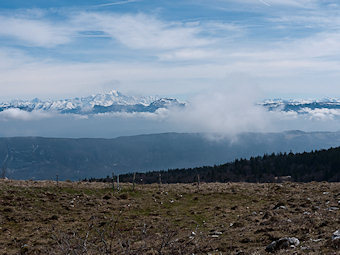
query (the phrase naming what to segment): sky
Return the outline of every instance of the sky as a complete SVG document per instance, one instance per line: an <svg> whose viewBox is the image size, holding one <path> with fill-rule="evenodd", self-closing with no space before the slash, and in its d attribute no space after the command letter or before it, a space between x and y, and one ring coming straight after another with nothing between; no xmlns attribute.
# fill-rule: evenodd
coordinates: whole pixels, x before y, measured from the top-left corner
<svg viewBox="0 0 340 255"><path fill-rule="evenodd" d="M53 99L87 95L115 89L128 94L170 96L182 99L188 99L201 94L227 90L236 86L244 86L260 93L260 98L312 98L337 97L340 93L340 7L337 1L325 0L160 0L119 0L115 1L95 0L13 0L0 2L0 100L7 101L15 98L30 99L37 97L44 99Z"/></svg>
<svg viewBox="0 0 340 255"><path fill-rule="evenodd" d="M129 95L172 97L193 103L186 111L171 113L156 120L152 118L112 118L108 120L71 120L67 117L49 118L32 116L10 121L0 119L1 136L25 135L101 137L171 131L209 131L214 132L267 131L291 129L314 130L340 130L340 122L316 122L310 119L301 120L296 117L278 116L273 117L253 106L256 102L271 98L294 99L315 99L340 97L340 4L334 0L126 0L110 1L106 0L13 0L0 2L0 101L39 98L45 100L78 97L105 92L115 89ZM96 134L99 126L106 129Z"/></svg>

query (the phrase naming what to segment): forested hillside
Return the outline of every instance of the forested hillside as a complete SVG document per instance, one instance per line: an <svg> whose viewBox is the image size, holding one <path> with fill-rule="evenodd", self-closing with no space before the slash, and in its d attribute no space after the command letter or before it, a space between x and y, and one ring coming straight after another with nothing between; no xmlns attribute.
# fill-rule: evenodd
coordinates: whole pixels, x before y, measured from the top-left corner
<svg viewBox="0 0 340 255"><path fill-rule="evenodd" d="M267 154L293 151L294 153L336 147L340 145L340 132L314 132L310 133L298 131L289 131L280 133L243 133L235 137L210 140L203 134L171 133L132 136L109 139L78 139L56 138L26 137L0 138L0 161L1 167L6 167L5 176L11 179L55 179L57 174L60 180L77 180L90 177L101 178L112 173L121 174L132 172L141 172L182 168L190 168L213 165L218 165L233 161L238 158L248 158ZM214 171L216 176L210 176L202 170L202 180L214 181L218 179L235 180L244 179L253 181L267 179L267 175L261 176L257 173L255 177L248 174L243 174L233 170L225 176L223 167L222 169L223 177L219 177L219 170ZM259 165L257 172L270 171L262 168L270 166ZM246 171L247 167L242 167L245 162L241 162L242 171ZM191 179L183 178L190 183ZM176 182L179 180L175 179L170 182ZM236 177L232 177L234 171ZM194 176L191 172L188 176ZM182 180L182 176L177 179Z"/></svg>
<svg viewBox="0 0 340 255"><path fill-rule="evenodd" d="M340 147L330 149L300 153L282 153L253 157L247 160L243 159L235 160L234 162L220 165L199 167L186 169L175 169L167 171L157 171L145 173L136 173L136 182L151 183L159 182L159 174L161 174L161 181L164 183L184 183L197 182L198 174L201 182L271 182L287 180L302 182L317 181L340 181ZM120 176L120 181L131 182L134 174L127 174Z"/></svg>

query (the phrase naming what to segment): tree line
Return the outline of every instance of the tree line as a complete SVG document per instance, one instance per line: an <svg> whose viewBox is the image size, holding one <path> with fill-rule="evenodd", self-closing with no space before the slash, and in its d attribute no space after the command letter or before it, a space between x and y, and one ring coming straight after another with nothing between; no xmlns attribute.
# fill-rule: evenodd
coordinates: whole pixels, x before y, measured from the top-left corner
<svg viewBox="0 0 340 255"><path fill-rule="evenodd" d="M190 183L197 182L199 177L201 182L274 182L289 178L289 180L300 182L321 181L336 182L340 181L340 147L323 150L299 153L291 153L266 154L262 156L252 157L248 159L237 159L233 162L219 165L198 167L183 169L173 169L157 171L151 171L143 173L137 171L134 182L144 184L158 183L161 177L162 183ZM119 175L120 182L132 182L134 173L130 173ZM89 181L111 182L113 178L107 177L105 178L90 178Z"/></svg>

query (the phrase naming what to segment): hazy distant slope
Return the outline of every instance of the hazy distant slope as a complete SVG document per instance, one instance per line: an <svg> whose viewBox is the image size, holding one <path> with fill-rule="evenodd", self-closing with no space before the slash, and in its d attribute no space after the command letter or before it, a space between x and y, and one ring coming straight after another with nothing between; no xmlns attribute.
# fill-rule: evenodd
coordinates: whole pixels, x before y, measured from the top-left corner
<svg viewBox="0 0 340 255"><path fill-rule="evenodd" d="M241 157L243 158L275 152L287 152L291 150L295 152L340 146L340 132L322 132L306 133L299 131L292 131L281 133L246 133L230 139L225 138L217 141L207 140L203 134L186 134L172 133L132 136L112 139L65 139L32 137L0 138L0 161L3 165L8 152L7 169L7 177L21 179L45 179L54 178L57 173L61 179L76 179L88 177L102 177L110 174L113 170L117 173L124 173L134 171L142 171L175 168L182 168L225 163Z"/></svg>

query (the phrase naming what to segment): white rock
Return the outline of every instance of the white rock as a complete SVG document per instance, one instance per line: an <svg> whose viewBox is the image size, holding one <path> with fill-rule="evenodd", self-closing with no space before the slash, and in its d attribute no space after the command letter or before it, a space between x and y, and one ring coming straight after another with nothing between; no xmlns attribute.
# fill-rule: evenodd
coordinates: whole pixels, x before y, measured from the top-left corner
<svg viewBox="0 0 340 255"><path fill-rule="evenodd" d="M340 240L340 230L336 230L333 234L332 238L333 242L335 240Z"/></svg>
<svg viewBox="0 0 340 255"><path fill-rule="evenodd" d="M266 251L269 252L274 252L281 249L294 248L300 244L300 242L297 238L293 237L284 237L286 238L282 238L276 241L274 241L266 247Z"/></svg>

